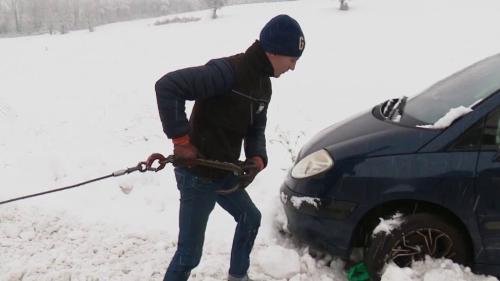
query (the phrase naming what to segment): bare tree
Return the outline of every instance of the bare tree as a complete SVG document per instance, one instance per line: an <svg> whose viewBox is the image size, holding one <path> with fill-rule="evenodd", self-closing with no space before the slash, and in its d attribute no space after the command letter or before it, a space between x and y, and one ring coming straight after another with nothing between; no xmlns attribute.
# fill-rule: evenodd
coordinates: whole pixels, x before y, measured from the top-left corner
<svg viewBox="0 0 500 281"><path fill-rule="evenodd" d="M4 5L5 5L2 0L0 0L0 34L7 32L5 31L4 30L4 25L6 21L6 15L4 14L6 9Z"/></svg>
<svg viewBox="0 0 500 281"><path fill-rule="evenodd" d="M60 0L58 3L59 5L56 16L59 28L59 32L62 34L66 34L70 29L73 23L73 17L70 0Z"/></svg>
<svg viewBox="0 0 500 281"><path fill-rule="evenodd" d="M161 14L167 14L169 9L171 6L171 4L169 0L159 0L159 6L160 4L158 11Z"/></svg>
<svg viewBox="0 0 500 281"><path fill-rule="evenodd" d="M10 5L9 7L11 12L14 19L15 25L15 29L17 33L21 33L22 31L22 19L21 21L23 11L22 2L22 0L10 0Z"/></svg>
<svg viewBox="0 0 500 281"><path fill-rule="evenodd" d="M96 20L96 12L97 10L95 4L97 3L93 1L87 1L84 6L83 9L83 15L85 19L87 27L89 31L89 32L93 32L95 30Z"/></svg>
<svg viewBox="0 0 500 281"><path fill-rule="evenodd" d="M31 22L31 27L34 32L39 32L42 27L43 21L42 8L40 7L44 4L41 1L37 0L32 0L31 5L29 9L29 11Z"/></svg>
<svg viewBox="0 0 500 281"><path fill-rule="evenodd" d="M46 25L47 21L48 13L50 9L50 2L45 0L32 0L24 2L25 7L25 11L23 19L23 33L39 33L45 31L47 27Z"/></svg>
<svg viewBox="0 0 500 281"><path fill-rule="evenodd" d="M74 28L78 28L80 23L80 0L71 0L71 6L73 18L73 26Z"/></svg>
<svg viewBox="0 0 500 281"><path fill-rule="evenodd" d="M0 34L9 32L8 31L8 24L9 22L7 18L8 16L8 8L3 0L0 0Z"/></svg>
<svg viewBox="0 0 500 281"><path fill-rule="evenodd" d="M221 8L225 5L225 0L208 0L209 9L210 7L212 10L212 19L216 19L218 17L217 14L217 10Z"/></svg>
<svg viewBox="0 0 500 281"><path fill-rule="evenodd" d="M340 4L340 10L346 11L349 10L348 0L339 0Z"/></svg>

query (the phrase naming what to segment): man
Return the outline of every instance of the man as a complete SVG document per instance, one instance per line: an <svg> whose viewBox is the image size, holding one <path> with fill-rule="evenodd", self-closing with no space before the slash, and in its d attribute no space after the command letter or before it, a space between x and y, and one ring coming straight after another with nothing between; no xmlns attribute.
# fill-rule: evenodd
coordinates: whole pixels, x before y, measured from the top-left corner
<svg viewBox="0 0 500 281"><path fill-rule="evenodd" d="M164 132L173 141L176 164L175 173L180 196L179 233L177 250L167 270L164 281L188 280L191 270L197 266L201 258L206 226L209 215L217 203L234 217L237 224L232 247L228 281L249 280L247 273L250 261L249 257L260 225L261 215L244 189L267 164L265 134L267 108L271 97L271 86L270 77L277 77L289 70L293 70L305 46L304 36L298 22L286 15L279 15L270 20L261 31L260 38L243 53L228 57L211 60L206 65L178 70L167 74L158 81L155 87L160 115ZM192 159L199 158L237 163L243 143L246 157L243 167L245 175L238 178L226 171L193 165ZM185 112L185 100L196 100L188 123ZM241 188L231 193L222 193L218 191L230 188L238 184Z"/></svg>

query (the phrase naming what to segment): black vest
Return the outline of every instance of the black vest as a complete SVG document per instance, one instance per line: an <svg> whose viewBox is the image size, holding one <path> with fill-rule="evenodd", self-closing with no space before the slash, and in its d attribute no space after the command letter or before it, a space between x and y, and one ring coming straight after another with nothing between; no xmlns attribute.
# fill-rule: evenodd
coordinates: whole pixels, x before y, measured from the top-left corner
<svg viewBox="0 0 500 281"><path fill-rule="evenodd" d="M235 71L235 80L231 92L196 101L189 120L191 128L190 136L192 144L198 148L201 158L235 163L239 160L243 140L251 128L256 113L262 111L269 103L272 94L270 78L273 74L273 68L259 42L257 40L246 52L226 58L232 65ZM202 167L194 167L190 170L200 176L211 178L221 178L228 175L228 172Z"/></svg>

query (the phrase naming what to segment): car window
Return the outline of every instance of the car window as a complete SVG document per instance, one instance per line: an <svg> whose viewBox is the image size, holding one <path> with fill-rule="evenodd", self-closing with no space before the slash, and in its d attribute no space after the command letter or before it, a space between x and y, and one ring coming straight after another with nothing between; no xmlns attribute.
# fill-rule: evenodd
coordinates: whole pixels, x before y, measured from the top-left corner
<svg viewBox="0 0 500 281"><path fill-rule="evenodd" d="M481 139L481 146L482 150L496 150L500 145L500 108L498 108L489 114L486 120L483 131Z"/></svg>
<svg viewBox="0 0 500 281"><path fill-rule="evenodd" d="M462 107L469 108L488 97L500 89L500 59L500 55L495 55L470 66L435 84L420 94L413 97L408 100L404 109L404 113L400 121L402 124L411 126L418 125L434 124L452 109Z"/></svg>
<svg viewBox="0 0 500 281"><path fill-rule="evenodd" d="M450 150L480 150L481 146L481 141L482 131L484 120L484 118L477 122L462 135L458 139L452 146Z"/></svg>

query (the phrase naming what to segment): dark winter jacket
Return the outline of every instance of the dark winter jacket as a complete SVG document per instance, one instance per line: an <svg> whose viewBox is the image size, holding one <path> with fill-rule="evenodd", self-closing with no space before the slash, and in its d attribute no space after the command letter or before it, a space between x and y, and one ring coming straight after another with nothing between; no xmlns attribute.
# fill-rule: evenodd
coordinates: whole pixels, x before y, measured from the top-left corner
<svg viewBox="0 0 500 281"><path fill-rule="evenodd" d="M165 75L156 84L156 92L159 111L164 131L169 138L176 138L189 134L193 145L197 147L203 158L235 163L239 159L243 140L246 157L261 156L267 166L266 142L264 133L267 119L267 107L271 97L271 83L269 77L273 75L273 68L259 42L257 40L246 52L229 57L209 61L206 65L178 70ZM196 174L211 178L220 178L228 173L206 168L196 167L192 169ZM196 100L188 123L185 112L185 100Z"/></svg>

